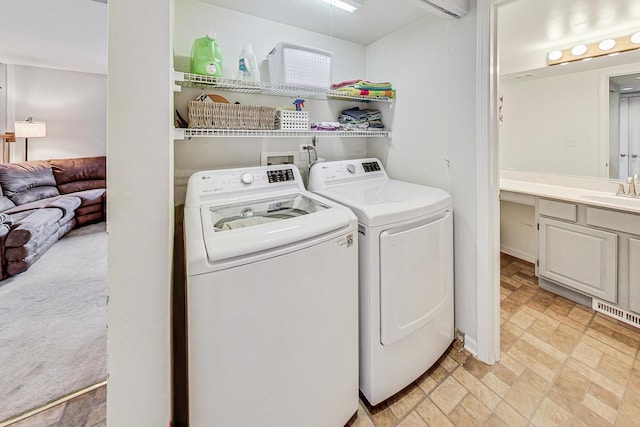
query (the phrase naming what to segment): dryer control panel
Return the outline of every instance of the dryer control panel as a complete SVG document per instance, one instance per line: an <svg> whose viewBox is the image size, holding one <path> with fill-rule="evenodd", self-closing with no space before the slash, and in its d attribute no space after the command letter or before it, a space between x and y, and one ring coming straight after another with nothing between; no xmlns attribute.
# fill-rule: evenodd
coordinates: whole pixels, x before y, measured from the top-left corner
<svg viewBox="0 0 640 427"><path fill-rule="evenodd" d="M309 189L313 191L325 189L337 185L359 181L368 180L387 179L388 177L380 161L374 158L364 159L326 162L317 163L313 166L310 172L309 179Z"/></svg>

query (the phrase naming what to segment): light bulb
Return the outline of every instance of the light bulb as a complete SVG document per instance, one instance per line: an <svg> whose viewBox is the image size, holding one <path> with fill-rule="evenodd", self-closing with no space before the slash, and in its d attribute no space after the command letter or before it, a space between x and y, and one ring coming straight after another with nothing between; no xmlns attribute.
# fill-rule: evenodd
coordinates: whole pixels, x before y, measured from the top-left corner
<svg viewBox="0 0 640 427"><path fill-rule="evenodd" d="M587 51L587 47L584 45L577 45L572 48L571 53L575 56L580 56L586 53Z"/></svg>
<svg viewBox="0 0 640 427"><path fill-rule="evenodd" d="M615 40L611 39L607 39L602 41L599 43L599 48L604 51L606 51L612 49L616 44Z"/></svg>
<svg viewBox="0 0 640 427"><path fill-rule="evenodd" d="M548 59L552 61L554 61L559 60L562 56L562 52L559 50L554 50L548 54Z"/></svg>

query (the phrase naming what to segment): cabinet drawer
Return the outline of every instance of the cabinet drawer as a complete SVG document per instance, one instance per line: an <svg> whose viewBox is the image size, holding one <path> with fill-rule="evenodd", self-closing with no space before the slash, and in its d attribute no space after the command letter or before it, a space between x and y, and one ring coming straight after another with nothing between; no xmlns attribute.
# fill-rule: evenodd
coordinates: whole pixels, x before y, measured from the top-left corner
<svg viewBox="0 0 640 427"><path fill-rule="evenodd" d="M562 219L574 222L577 220L577 207L575 204L544 199L538 199L538 210L539 214L560 219Z"/></svg>
<svg viewBox="0 0 640 427"><path fill-rule="evenodd" d="M501 190L500 193L500 200L515 203L531 206L535 206L536 196L528 194Z"/></svg>
<svg viewBox="0 0 640 427"><path fill-rule="evenodd" d="M640 215L636 214L613 211L602 209L587 207L586 212L586 224L589 225L623 232L636 235L640 235Z"/></svg>

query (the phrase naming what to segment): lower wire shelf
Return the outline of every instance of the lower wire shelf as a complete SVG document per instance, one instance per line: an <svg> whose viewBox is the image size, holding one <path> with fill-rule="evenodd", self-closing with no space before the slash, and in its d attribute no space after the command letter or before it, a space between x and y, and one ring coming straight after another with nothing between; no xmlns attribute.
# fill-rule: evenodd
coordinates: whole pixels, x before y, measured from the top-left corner
<svg viewBox="0 0 640 427"><path fill-rule="evenodd" d="M244 137L276 137L280 138L285 137L383 137L391 140L391 131L387 130L359 130L337 131L299 130L249 130L227 129L206 129L184 128L174 128L174 139L179 140L194 138Z"/></svg>

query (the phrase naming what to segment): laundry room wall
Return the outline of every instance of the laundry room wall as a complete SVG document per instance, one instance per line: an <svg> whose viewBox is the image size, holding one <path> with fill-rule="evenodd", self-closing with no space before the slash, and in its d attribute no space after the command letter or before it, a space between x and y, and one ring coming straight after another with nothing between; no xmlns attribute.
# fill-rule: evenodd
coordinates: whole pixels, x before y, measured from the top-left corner
<svg viewBox="0 0 640 427"><path fill-rule="evenodd" d="M215 31L223 53L223 77L233 77L237 67L238 57L242 48L250 43L261 67L262 81L268 81L268 74L265 62L267 55L278 42L287 42L332 51L332 82L356 78L365 78L365 46L222 8L195 0L181 0L175 4L175 24L174 49L176 70L188 72L191 47L194 39L202 37L210 31ZM197 138L175 142L176 194L176 204L183 203L187 179L194 171L210 169L260 165L261 152L299 151L299 144L311 144L311 138ZM319 156L328 160L365 157L367 153L367 140L363 138L319 138L316 148ZM305 103L305 110L309 111L311 121L335 121L342 110L362 104L349 102L317 100L308 99ZM292 104L294 98L244 94L232 92L207 90L207 92L222 95L231 102L239 102L245 104L278 106ZM187 103L206 90L194 88L183 88L175 97L175 106L183 117L187 117ZM301 156L302 167L307 165L305 157Z"/></svg>
<svg viewBox="0 0 640 427"><path fill-rule="evenodd" d="M386 160L386 169L392 178L441 188L447 190L449 185L447 129L448 99L448 76L446 63L447 51L447 19L429 15L370 45L366 48L367 64L367 76L375 81L391 81L397 91L398 97L395 107L393 125L393 137L391 146L383 140L370 141L368 155Z"/></svg>
<svg viewBox="0 0 640 427"><path fill-rule="evenodd" d="M486 147L479 145L480 125L476 116L478 85L485 83L477 74L477 57L484 54L477 42L477 22L488 22L486 1L482 15L478 14L473 1L468 15L461 19L426 17L374 43L367 47L367 74L374 79L391 79L399 93L395 112L392 145L386 147L376 143L369 145L369 155L386 158L386 168L392 178L443 188L451 194L454 202L455 270L455 326L466 334L466 345L469 350L480 355L485 361L490 359L484 348L480 349L478 343L484 337L479 337L478 289L480 280L490 280L478 269L481 253L494 253L478 246L485 241L478 237L480 217L477 203L486 197L487 186L483 179L497 179L485 176L488 162L477 160L486 153Z"/></svg>

